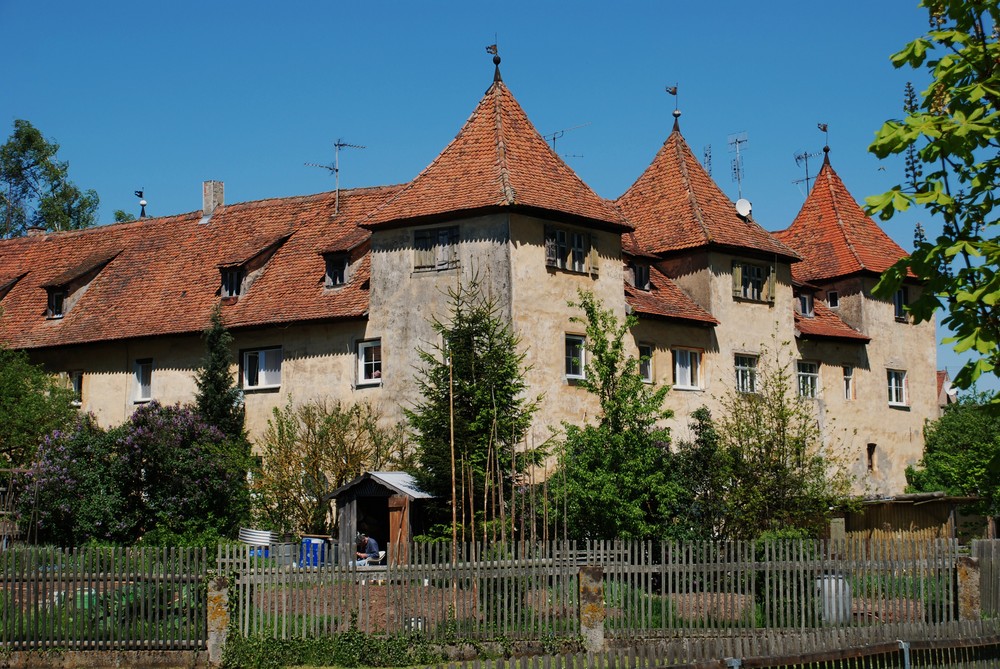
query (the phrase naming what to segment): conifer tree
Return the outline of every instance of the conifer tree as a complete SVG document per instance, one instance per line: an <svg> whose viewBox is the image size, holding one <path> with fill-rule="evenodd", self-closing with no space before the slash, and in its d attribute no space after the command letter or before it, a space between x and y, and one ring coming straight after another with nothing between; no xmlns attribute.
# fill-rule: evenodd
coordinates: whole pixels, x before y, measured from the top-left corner
<svg viewBox="0 0 1000 669"><path fill-rule="evenodd" d="M230 438L244 439L244 409L240 390L236 385L230 371L232 336L224 325L220 306L216 305L212 313L210 324L203 333L206 345L206 354L196 376L198 391L196 397L196 408L201 417L210 424L215 426Z"/></svg>

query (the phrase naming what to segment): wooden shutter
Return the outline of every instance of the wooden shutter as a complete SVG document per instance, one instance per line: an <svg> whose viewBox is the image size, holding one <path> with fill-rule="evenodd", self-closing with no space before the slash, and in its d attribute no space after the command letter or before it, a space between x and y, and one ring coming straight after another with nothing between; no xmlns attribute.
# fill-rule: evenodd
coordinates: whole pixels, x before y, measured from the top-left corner
<svg viewBox="0 0 1000 669"><path fill-rule="evenodd" d="M558 267L558 254L555 230L547 225L545 228L545 249L546 257L545 261L547 266L552 267Z"/></svg>
<svg viewBox="0 0 1000 669"><path fill-rule="evenodd" d="M765 301L772 302L775 300L775 285L776 267L773 265L768 268L769 270L766 282L766 289Z"/></svg>
<svg viewBox="0 0 1000 669"><path fill-rule="evenodd" d="M597 275L599 268L599 253L596 239L593 235L589 235L589 258L588 262L589 266L589 271L591 275Z"/></svg>
<svg viewBox="0 0 1000 669"><path fill-rule="evenodd" d="M739 298L743 296L742 278L743 268L742 263L734 261L732 265L732 270L733 282L732 289L734 298Z"/></svg>

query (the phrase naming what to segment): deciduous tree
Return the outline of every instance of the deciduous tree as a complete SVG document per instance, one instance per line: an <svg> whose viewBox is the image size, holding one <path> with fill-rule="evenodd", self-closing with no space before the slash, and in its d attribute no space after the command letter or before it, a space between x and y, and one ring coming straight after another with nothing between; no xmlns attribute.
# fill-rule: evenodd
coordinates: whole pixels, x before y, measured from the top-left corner
<svg viewBox="0 0 1000 669"><path fill-rule="evenodd" d="M908 307L918 321L930 319L936 311L944 309L942 321L955 335L944 341L954 344L955 350L972 356L953 381L958 387L967 388L983 373L995 373L1000 360L1000 316L995 309L1000 296L1000 237L997 230L1000 171L1000 5L980 0L923 0L930 19L930 30L891 57L897 68L909 67L929 76L931 82L918 97L908 96L904 118L887 120L869 149L881 159L892 154L906 154L906 180L886 193L866 199L869 210L886 220L914 205L922 207L943 225L941 234L930 240L918 232L913 253L886 272L876 288L877 294L888 297L895 292L909 272L925 283L925 289ZM991 401L1000 402L1000 393Z"/></svg>

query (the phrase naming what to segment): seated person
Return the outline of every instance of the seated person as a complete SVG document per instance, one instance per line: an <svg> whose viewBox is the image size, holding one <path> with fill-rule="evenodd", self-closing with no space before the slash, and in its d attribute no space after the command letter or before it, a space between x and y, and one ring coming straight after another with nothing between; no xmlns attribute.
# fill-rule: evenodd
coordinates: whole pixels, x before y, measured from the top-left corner
<svg viewBox="0 0 1000 669"><path fill-rule="evenodd" d="M376 540L363 533L358 533L357 542L356 559L355 564L359 566L367 565L369 560L377 560L379 556L379 547Z"/></svg>

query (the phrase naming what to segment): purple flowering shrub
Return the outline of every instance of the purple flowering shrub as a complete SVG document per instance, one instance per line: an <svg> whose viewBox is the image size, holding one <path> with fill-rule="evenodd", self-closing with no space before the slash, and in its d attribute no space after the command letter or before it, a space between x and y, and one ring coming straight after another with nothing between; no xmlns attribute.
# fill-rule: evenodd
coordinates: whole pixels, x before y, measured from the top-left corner
<svg viewBox="0 0 1000 669"><path fill-rule="evenodd" d="M36 509L38 540L65 545L91 541L116 543L199 544L232 534L248 513L249 501L246 478L248 454L245 440L229 441L221 431L203 421L192 409L178 405L165 406L152 402L137 409L127 423L105 432L85 418L72 433L53 432L44 442L30 476L38 492Z"/></svg>

